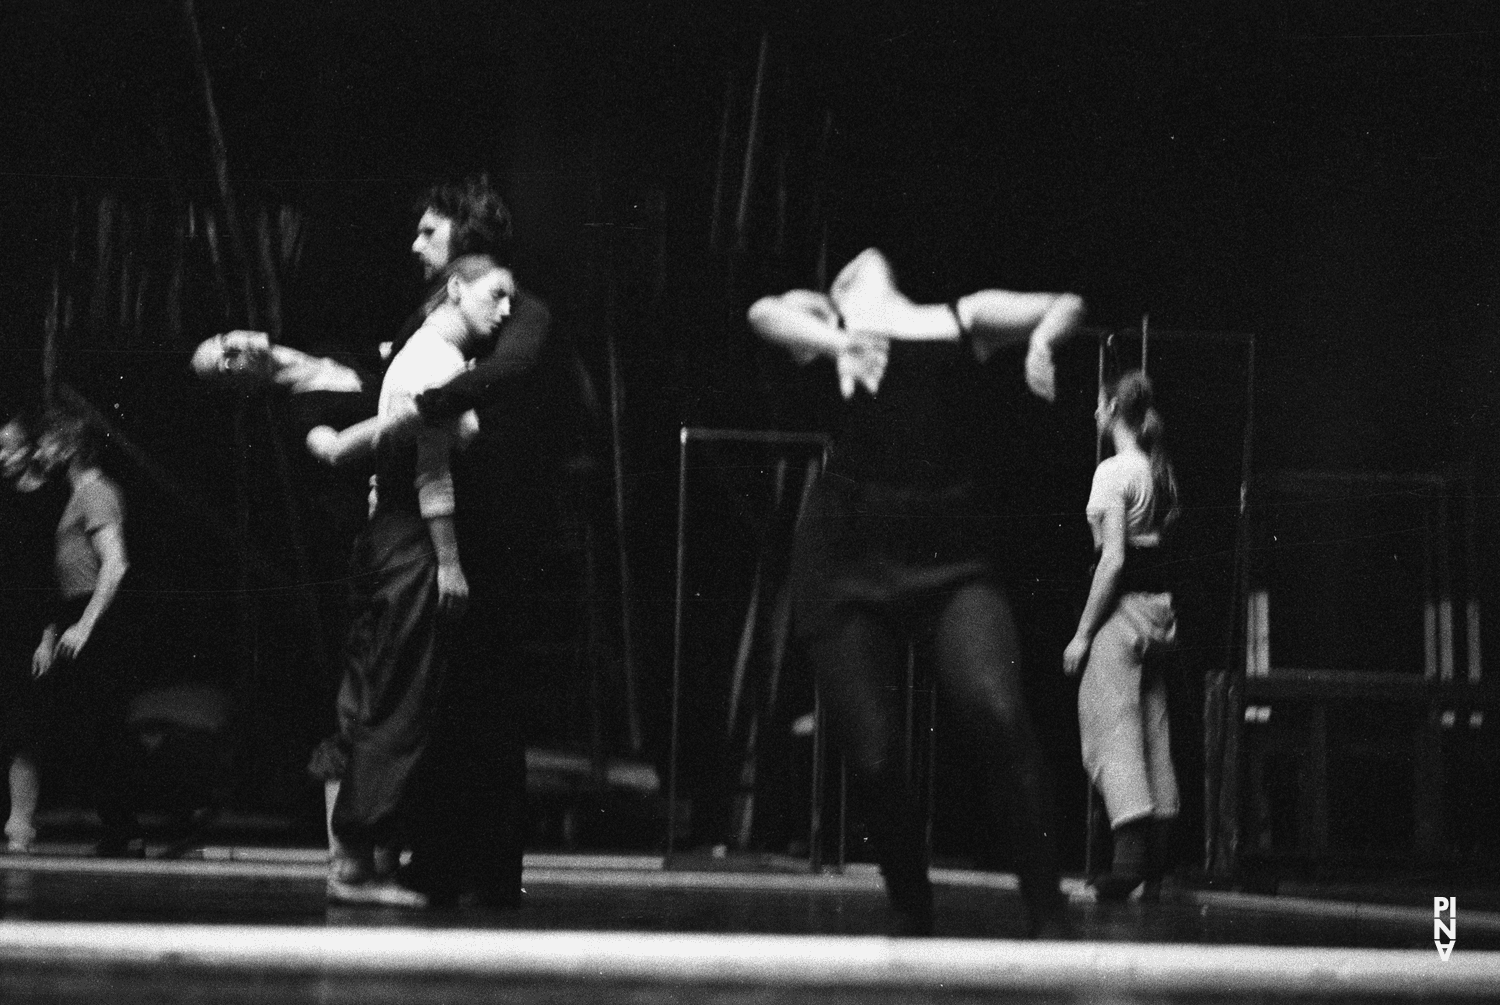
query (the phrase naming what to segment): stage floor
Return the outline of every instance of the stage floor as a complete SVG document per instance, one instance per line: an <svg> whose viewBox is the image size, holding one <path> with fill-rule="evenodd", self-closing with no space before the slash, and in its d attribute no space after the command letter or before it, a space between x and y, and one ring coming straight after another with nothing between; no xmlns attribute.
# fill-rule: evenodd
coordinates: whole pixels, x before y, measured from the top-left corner
<svg viewBox="0 0 1500 1005"><path fill-rule="evenodd" d="M809 875L788 862L754 859L673 863L649 856L528 855L525 906L508 912L461 909L417 913L327 906L322 856L314 850L209 848L199 860L121 861L62 854L2 857L4 918L0 922L0 1001L145 1002L581 1002L823 1002L1112 1001L1467 1001L1500 999L1500 914L1459 908L1456 948L1440 960L1430 908L1175 889L1158 903L1096 904L1078 881L1067 884L1079 940L1065 943L1024 942L1024 918L1012 876L937 869L937 938L926 940L885 938L885 903L875 870L859 865L841 874Z"/></svg>

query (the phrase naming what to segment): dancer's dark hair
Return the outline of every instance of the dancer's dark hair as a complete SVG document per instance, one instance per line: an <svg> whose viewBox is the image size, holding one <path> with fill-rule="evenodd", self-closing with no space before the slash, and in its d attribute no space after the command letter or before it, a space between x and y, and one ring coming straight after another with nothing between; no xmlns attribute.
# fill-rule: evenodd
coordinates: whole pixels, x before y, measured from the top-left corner
<svg viewBox="0 0 1500 1005"><path fill-rule="evenodd" d="M59 441L68 457L86 468L98 465L107 437L106 431L97 420L70 410L59 409L48 412L38 438L50 437Z"/></svg>
<svg viewBox="0 0 1500 1005"><path fill-rule="evenodd" d="M487 174L479 174L454 182L441 183L432 187L417 204L419 212L429 209L451 221L450 256L454 258L468 254L487 254L503 267L509 267L512 262L514 239L511 213L501 197L492 186Z"/></svg>
<svg viewBox="0 0 1500 1005"><path fill-rule="evenodd" d="M1116 416L1135 437L1137 444L1149 455L1156 503L1151 522L1155 526L1166 527L1175 522L1180 513L1178 484L1173 466L1163 444L1165 423L1154 405L1154 389L1150 379L1142 370L1129 370L1119 375L1106 385L1105 393L1106 401L1113 404Z"/></svg>

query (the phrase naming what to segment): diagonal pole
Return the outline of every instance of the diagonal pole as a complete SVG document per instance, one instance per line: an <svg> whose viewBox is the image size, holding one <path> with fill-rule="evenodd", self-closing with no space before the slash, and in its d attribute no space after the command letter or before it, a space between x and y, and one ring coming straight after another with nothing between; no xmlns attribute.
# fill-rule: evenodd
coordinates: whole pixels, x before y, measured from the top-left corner
<svg viewBox="0 0 1500 1005"><path fill-rule="evenodd" d="M237 551L239 560L237 617L242 661L235 691L234 708L244 709L259 673L259 646L257 617L249 591L249 533L247 400L241 398L233 422L238 462L236 475ZM205 113L218 193L223 207L231 248L242 266L249 264L229 176L227 152L195 8L194 0L182 0L182 10ZM246 324L253 328L259 328L257 308L247 269L241 268L241 299ZM242 751L248 740L248 726L243 715L239 715L234 748ZM215 265L223 287L223 263L215 255ZM211 228L208 232L211 246L216 242Z"/></svg>
<svg viewBox="0 0 1500 1005"><path fill-rule="evenodd" d="M760 42L755 81L752 94L748 132L735 225L735 249L741 251L745 250L748 238L749 210L754 181L757 156L760 144L760 122L769 43L769 31L763 31Z"/></svg>
<svg viewBox="0 0 1500 1005"><path fill-rule="evenodd" d="M1144 374L1149 375L1149 313L1143 313L1141 324L1141 337L1142 341L1141 360L1141 369Z"/></svg>
<svg viewBox="0 0 1500 1005"><path fill-rule="evenodd" d="M231 247L242 266L241 275L242 295L247 324L254 329L260 327L259 312L250 277L251 260L248 254L229 175L228 156L196 12L194 0L182 0L184 17L196 69L208 127L210 150L214 164L216 185L224 208Z"/></svg>
<svg viewBox="0 0 1500 1005"><path fill-rule="evenodd" d="M261 313L252 282L252 272L259 272L267 299L272 341L279 340L281 333L281 295L270 248L267 221L261 220L259 260L250 255L242 229L229 170L229 159L198 20L194 0L182 0L182 9L204 107L215 178L233 253L238 260L244 317L248 326L259 329ZM235 417L235 438L240 461L238 468L239 543L241 600L239 618L246 655L240 676L236 705L243 710L259 676L258 616L250 598L249 491L249 402L242 399ZM322 652L324 635L319 625L316 600L307 584L309 565L290 488L288 463L280 436L270 435L281 492L302 585L298 592L307 625L313 634L315 651ZM240 741L247 740L248 721L241 715ZM269 401L264 404L265 419L275 429Z"/></svg>
<svg viewBox="0 0 1500 1005"><path fill-rule="evenodd" d="M624 387L617 340L615 309L615 263L612 248L607 265L606 319L604 324L609 375L609 402L617 549L620 593L621 661L626 706L625 715L629 750L633 754L642 750L643 738L638 703L631 604L633 593L627 534L628 530L625 481L626 476L623 437Z"/></svg>

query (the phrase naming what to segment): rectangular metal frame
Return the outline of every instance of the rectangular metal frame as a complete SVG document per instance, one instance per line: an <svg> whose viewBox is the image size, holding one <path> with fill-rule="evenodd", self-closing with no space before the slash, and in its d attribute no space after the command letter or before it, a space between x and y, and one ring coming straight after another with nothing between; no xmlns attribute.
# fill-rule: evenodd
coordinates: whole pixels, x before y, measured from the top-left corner
<svg viewBox="0 0 1500 1005"><path fill-rule="evenodd" d="M668 785L668 813L666 850L669 860L675 849L678 809L677 791L685 577L688 453L690 442L729 442L815 446L823 450L825 459L829 438L822 434L756 430L732 430L683 426L679 435L679 469L672 672L672 685ZM823 716L820 703L815 714L813 782L813 831L818 840L811 843L815 871L820 867L819 853L822 801Z"/></svg>

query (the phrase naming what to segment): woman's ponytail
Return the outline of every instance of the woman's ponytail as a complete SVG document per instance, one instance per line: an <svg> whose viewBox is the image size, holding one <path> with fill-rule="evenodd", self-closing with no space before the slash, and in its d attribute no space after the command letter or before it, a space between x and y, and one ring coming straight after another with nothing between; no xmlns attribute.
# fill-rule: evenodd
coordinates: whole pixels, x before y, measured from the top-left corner
<svg viewBox="0 0 1500 1005"><path fill-rule="evenodd" d="M1152 523L1163 528L1171 525L1180 514L1178 487L1174 469L1164 447L1165 422L1154 406L1154 391L1149 377L1143 371L1131 370L1120 375L1106 394L1115 404L1116 414L1135 437L1138 444L1149 457L1156 503Z"/></svg>

